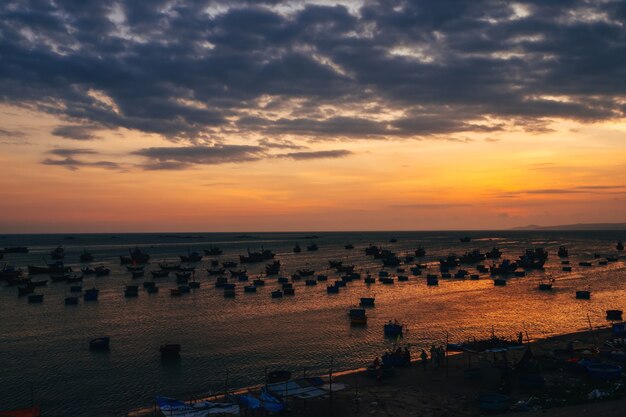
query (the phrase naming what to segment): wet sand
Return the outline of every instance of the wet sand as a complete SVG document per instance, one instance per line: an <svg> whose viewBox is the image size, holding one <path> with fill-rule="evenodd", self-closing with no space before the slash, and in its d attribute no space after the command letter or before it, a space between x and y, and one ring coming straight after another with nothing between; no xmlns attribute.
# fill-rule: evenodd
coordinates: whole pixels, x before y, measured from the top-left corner
<svg viewBox="0 0 626 417"><path fill-rule="evenodd" d="M394 376L379 381L367 376L364 370L357 370L334 376L333 380L338 383L347 384L347 389L333 393L331 401L330 396L309 400L289 400L288 406L289 414L296 416L310 417L317 416L357 416L361 415L399 417L480 416L486 414L477 407L474 398L481 392L494 392L485 388L480 383L472 382L465 378L465 371L471 366L477 365L477 355L457 354L448 356L448 369L435 369L429 362L425 370L420 361L415 362L409 367L396 369ZM626 399L618 400L596 400L572 406L556 407L523 413L529 416L581 416L600 415L604 417L623 416ZM608 328L562 335L530 342L531 349L536 356L558 347L565 347L569 341L575 341L576 347L593 345L596 341L602 342L610 333ZM153 409L143 409L127 415L137 417L146 417L154 415ZM508 358L513 362L520 358L524 350L508 352ZM509 395L515 400L531 397L514 391ZM266 414L260 411L247 411L249 416L261 416Z"/></svg>

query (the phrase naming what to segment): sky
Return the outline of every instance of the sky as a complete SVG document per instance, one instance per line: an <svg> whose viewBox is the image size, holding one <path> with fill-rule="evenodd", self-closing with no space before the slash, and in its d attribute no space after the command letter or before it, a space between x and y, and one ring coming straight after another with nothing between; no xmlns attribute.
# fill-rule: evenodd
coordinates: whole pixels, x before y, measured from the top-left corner
<svg viewBox="0 0 626 417"><path fill-rule="evenodd" d="M583 1L372 1L120 0L4 0L0 10L0 233L194 231L454 230L503 229L518 226L626 221L626 1Z"/></svg>

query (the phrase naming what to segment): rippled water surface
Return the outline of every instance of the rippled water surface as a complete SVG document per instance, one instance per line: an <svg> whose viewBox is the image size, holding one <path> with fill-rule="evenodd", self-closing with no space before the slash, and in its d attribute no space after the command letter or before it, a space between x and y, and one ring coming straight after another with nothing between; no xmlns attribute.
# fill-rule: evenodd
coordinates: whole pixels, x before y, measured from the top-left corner
<svg viewBox="0 0 626 417"><path fill-rule="evenodd" d="M150 403L155 394L182 397L198 395L262 382L264 369L285 369L310 374L327 372L332 356L336 370L361 366L394 343L384 339L381 326L391 318L404 322L409 330L403 341L417 348L435 343L444 344L446 335L453 341L490 335L492 326L498 334L512 337L521 329L534 338L588 328L587 314L595 326L605 324L604 310L626 308L626 277L623 253L618 262L599 267L592 254L616 255L615 243L625 232L471 232L472 242L460 243L460 232L318 233L319 239L305 238L306 233L256 233L245 239L233 234L191 234L168 236L153 234L99 235L27 235L2 237L0 246L29 246L29 254L7 254L2 262L24 268L29 264L42 265L53 247L64 245L67 264L80 271L79 255L86 247L96 256L95 265L103 264L112 269L111 277L86 277L83 286L101 289L99 302L64 307L63 298L69 294L69 284L55 283L36 290L45 295L43 304L28 304L26 298L18 298L16 287L0 286L0 409L30 405L31 389L47 416L115 416ZM122 294L125 284L139 285L150 276L133 280L118 258L137 245L153 257L146 271L158 268L158 261L175 260L188 249L201 251L213 244L225 250L219 261L235 260L248 249L257 251L263 246L276 252L283 266L281 275L287 276L305 266L338 280L337 273L328 269L328 260L334 259L357 265L359 271L377 274L382 263L364 255L364 248L372 242L402 255L413 252L421 243L426 249L430 272L438 272L438 259L453 252L459 255L474 248L484 251L498 245L506 258L516 259L526 248L544 247L550 254L545 270L530 272L526 277L509 279L507 286L497 287L486 273L478 281L442 279L437 287L426 286L425 275L390 285L374 284L367 287L363 281L354 281L335 295L326 294L326 283L307 288L303 280L294 284L296 296L272 299L269 292L278 288L277 277L267 278L267 285L254 294L245 294L239 282L235 299L224 299L222 290L214 287L215 278L205 274L211 260L207 258L197 265L196 279L201 282L201 288L181 297L171 298L168 289L176 287L175 277L155 279L162 290L152 296L140 289L139 298L129 299ZM376 296L376 307L369 310L367 327L350 327L346 310L364 296ZM159 345L170 342L182 344L181 360L175 364L160 362ZM110 353L89 352L88 340L105 335L112 337ZM556 251L560 245L568 246L573 272L563 272ZM545 277L556 277L555 290L547 293L535 289ZM575 300L576 289L592 288L592 300ZM251 277L263 271L265 263L246 265ZM306 252L306 245L314 242L321 248L316 252ZM593 261L593 267L578 267L578 261ZM295 255L291 249L298 242L304 251ZM353 250L343 249L348 241L357 247Z"/></svg>

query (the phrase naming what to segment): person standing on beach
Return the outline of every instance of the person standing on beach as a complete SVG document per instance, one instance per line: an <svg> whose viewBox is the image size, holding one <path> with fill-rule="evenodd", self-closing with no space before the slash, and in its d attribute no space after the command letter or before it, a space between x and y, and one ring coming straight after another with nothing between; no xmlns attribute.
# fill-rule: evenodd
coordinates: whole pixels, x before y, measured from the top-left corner
<svg viewBox="0 0 626 417"><path fill-rule="evenodd" d="M421 357L422 365L425 372L427 368L427 361L428 355L424 349L421 350L420 359Z"/></svg>
<svg viewBox="0 0 626 417"><path fill-rule="evenodd" d="M438 363L437 358L437 350L435 346L436 345L431 345L430 352L431 361L433 368L436 368Z"/></svg>

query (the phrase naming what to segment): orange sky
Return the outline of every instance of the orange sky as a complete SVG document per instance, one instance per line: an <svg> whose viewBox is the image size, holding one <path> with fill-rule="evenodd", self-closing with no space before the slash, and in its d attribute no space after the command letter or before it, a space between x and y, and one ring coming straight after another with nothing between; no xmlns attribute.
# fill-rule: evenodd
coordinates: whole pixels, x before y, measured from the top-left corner
<svg viewBox="0 0 626 417"><path fill-rule="evenodd" d="M210 231L498 229L529 224L551 225L584 222L624 222L626 190L623 171L626 164L626 122L583 124L555 120L549 133L530 134L518 131L443 136L425 140L356 140L340 144L352 155L337 159L296 160L273 158L247 162L197 166L183 170L144 170L141 165L143 156L129 155L133 150L147 146L172 145L160 137L123 129L99 131L97 140L84 144L50 135L50 131L61 122L53 116L4 105L0 111L0 119L5 129L25 131L24 137L2 139L0 161L0 228L3 232ZM41 163L49 151L58 148L88 148L97 150L100 154L79 156L86 161L110 160L120 164L121 168L81 167L76 170ZM294 138L297 143L320 150L336 148L336 144L312 143Z"/></svg>
<svg viewBox="0 0 626 417"><path fill-rule="evenodd" d="M43 2L6 0L0 8L0 233L75 232L504 229L517 226L607 222L625 222L626 180L626 29L621 2L575 0L557 5L550 2L489 0L452 2L375 0L301 0L288 2L231 0L156 2Z"/></svg>

